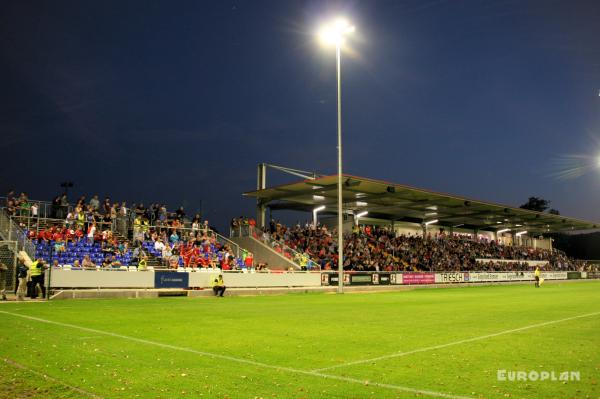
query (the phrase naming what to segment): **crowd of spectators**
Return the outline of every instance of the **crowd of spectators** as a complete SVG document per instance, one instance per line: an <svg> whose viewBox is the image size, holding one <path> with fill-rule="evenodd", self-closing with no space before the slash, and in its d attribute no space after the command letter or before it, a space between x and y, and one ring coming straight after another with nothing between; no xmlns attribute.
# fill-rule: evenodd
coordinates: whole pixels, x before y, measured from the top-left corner
<svg viewBox="0 0 600 399"><path fill-rule="evenodd" d="M536 249L527 247L503 245L493 240L482 239L474 240L463 235L449 235L443 232L428 235L424 238L420 235L398 235L388 227L368 226L354 226L352 233L344 234L344 270L369 271L471 271L475 270L496 271L528 270L533 268L533 264L525 261L543 261L551 270L588 270L589 266L582 262L573 260L560 251L556 250ZM281 243L298 252L307 255L311 260L311 267L325 270L337 268L337 230L319 225L315 227L310 224L288 227L271 220L270 227L261 233L263 241ZM497 260L514 260L514 262L486 261L484 259Z"/></svg>
<svg viewBox="0 0 600 399"><path fill-rule="evenodd" d="M142 202L128 207L126 202L112 202L108 196L102 202L96 194L88 202L83 195L73 204L69 204L66 194L55 197L50 206L48 217L43 219L44 226L28 223L24 220L38 215L30 209L37 209L38 203L29 201L25 192L16 199L12 190L6 198L7 212L26 228L28 236L36 246L36 257L58 265L69 264L76 268L119 268L132 265L145 269L149 260L155 258L158 263L157 267L176 268L219 268L223 270L235 270L255 267L252 254L246 251L234 253L230 245L220 242L208 222L196 214L191 220L187 219L184 208L180 207L174 212L169 212L164 204L153 203L147 208Z"/></svg>
<svg viewBox="0 0 600 399"><path fill-rule="evenodd" d="M7 193L6 200L6 211L9 216L22 216L24 217L37 216L38 212L39 205L34 202L30 202L30 201L26 192L21 192L18 197L12 189Z"/></svg>

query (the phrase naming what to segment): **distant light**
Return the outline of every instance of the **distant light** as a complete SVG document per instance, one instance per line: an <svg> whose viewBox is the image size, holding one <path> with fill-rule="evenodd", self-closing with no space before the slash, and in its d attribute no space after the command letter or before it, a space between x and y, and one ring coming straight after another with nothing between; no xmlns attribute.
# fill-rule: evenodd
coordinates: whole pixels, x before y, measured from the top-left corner
<svg viewBox="0 0 600 399"><path fill-rule="evenodd" d="M320 195L313 195L313 200L317 200L320 201L325 200L325 197Z"/></svg>
<svg viewBox="0 0 600 399"><path fill-rule="evenodd" d="M518 227L522 227L522 225L521 224L517 224L514 226Z"/></svg>
<svg viewBox="0 0 600 399"><path fill-rule="evenodd" d="M313 209L313 212L319 212L325 209L327 207L324 205L317 207Z"/></svg>
<svg viewBox="0 0 600 399"><path fill-rule="evenodd" d="M500 221L495 222L498 224L502 224L502 222Z"/></svg>
<svg viewBox="0 0 600 399"><path fill-rule="evenodd" d="M506 232L511 231L511 229L507 228L499 230L496 232L499 234Z"/></svg>
<svg viewBox="0 0 600 399"><path fill-rule="evenodd" d="M363 217L368 214L368 211L364 211L362 212L361 212L357 214L356 213L356 218L360 218Z"/></svg>
<svg viewBox="0 0 600 399"><path fill-rule="evenodd" d="M425 213L425 216L433 216L437 215L437 212L428 212L430 213Z"/></svg>
<svg viewBox="0 0 600 399"><path fill-rule="evenodd" d="M518 232L517 231L516 236L520 236L528 233L526 232L528 231L520 231L522 232Z"/></svg>
<svg viewBox="0 0 600 399"><path fill-rule="evenodd" d="M345 36L354 32L355 31L355 27L349 23L346 19L342 18L337 18L337 19L323 27L319 31L318 35L321 42L327 44L334 44L337 46L341 46L345 41Z"/></svg>
<svg viewBox="0 0 600 399"><path fill-rule="evenodd" d="M432 224L436 223L439 221L436 219L434 220L433 220L426 222L425 223L426 226Z"/></svg>
<svg viewBox="0 0 600 399"><path fill-rule="evenodd" d="M366 202L360 201L356 201L356 206L366 206L369 204Z"/></svg>

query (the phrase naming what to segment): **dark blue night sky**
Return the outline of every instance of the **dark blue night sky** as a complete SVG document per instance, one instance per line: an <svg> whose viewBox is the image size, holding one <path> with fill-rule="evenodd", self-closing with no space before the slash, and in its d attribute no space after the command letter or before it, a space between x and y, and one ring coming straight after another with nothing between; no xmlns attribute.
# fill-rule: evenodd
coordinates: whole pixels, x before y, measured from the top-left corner
<svg viewBox="0 0 600 399"><path fill-rule="evenodd" d="M73 195L96 194L130 202L165 202L173 207L182 204L194 211L202 200L205 217L222 229L231 217L254 212L254 203L240 194L256 187L256 164L265 162L329 173L336 172L335 51L320 47L314 35L320 22L342 13L357 26L356 36L342 60L345 172L490 201L520 206L531 195L544 197L565 215L600 221L600 168L592 165L600 154L600 1L274 1L14 1L4 1L0 7L0 117L1 147L0 190L28 191L30 198L49 199L58 194L60 181L73 180L76 185Z"/></svg>

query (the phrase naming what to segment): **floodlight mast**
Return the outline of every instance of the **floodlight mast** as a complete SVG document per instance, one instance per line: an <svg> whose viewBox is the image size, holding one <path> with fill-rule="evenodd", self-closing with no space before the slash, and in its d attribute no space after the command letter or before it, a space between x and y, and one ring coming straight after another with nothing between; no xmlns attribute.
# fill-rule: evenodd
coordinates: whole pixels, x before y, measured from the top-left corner
<svg viewBox="0 0 600 399"><path fill-rule="evenodd" d="M346 35L354 32L355 28L344 19L338 18L332 23L320 31L320 38L323 42L336 45L336 64L337 86L337 133L338 143L337 147L338 163L338 202L337 206L338 220L338 293L343 293L343 265L344 261L343 250L343 201L342 178L342 139L341 96L341 47L345 40Z"/></svg>

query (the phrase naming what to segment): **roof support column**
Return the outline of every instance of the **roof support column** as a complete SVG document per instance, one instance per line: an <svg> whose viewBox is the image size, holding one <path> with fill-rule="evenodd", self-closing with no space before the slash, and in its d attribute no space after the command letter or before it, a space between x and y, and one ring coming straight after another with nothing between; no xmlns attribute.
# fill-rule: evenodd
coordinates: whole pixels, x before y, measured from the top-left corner
<svg viewBox="0 0 600 399"><path fill-rule="evenodd" d="M257 214L256 216L257 222L257 226L262 229L265 227L266 212L266 208L265 204L262 199L257 199L257 206L256 210ZM267 165L264 163L259 163L257 171L257 190L262 190L266 189L266 177Z"/></svg>

